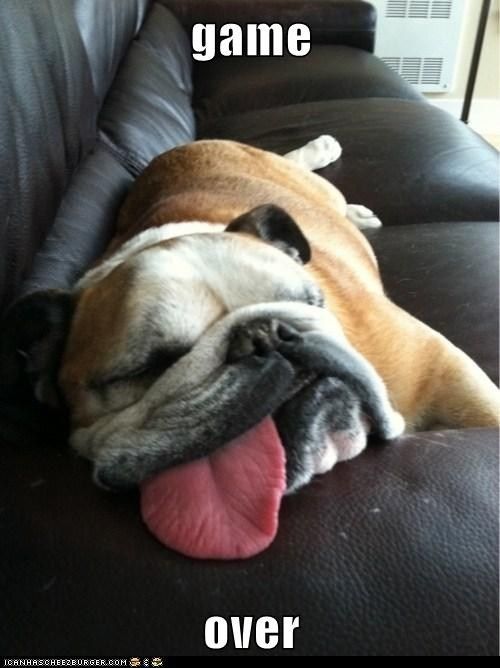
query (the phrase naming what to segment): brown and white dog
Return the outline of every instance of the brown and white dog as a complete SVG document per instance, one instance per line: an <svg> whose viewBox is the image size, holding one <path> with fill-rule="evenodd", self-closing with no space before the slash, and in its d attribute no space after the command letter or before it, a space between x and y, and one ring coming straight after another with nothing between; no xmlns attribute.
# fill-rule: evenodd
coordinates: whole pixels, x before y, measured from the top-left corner
<svg viewBox="0 0 500 668"><path fill-rule="evenodd" d="M96 481L111 487L136 485L159 470L206 455L272 415L287 451L287 490L293 491L333 465L362 451L369 430L390 439L407 430L499 425L499 391L471 359L448 340L392 303L385 295L373 250L352 221L356 216L370 226L379 223L364 208L348 208L340 191L311 171L335 159L339 147L333 139L323 136L303 149L284 157L229 141L201 141L182 146L157 157L140 176L121 209L114 238L105 256L68 293L55 291L32 294L14 306L7 318L2 357L18 355L9 363L13 376L24 368L31 376L38 399L50 402L60 392L70 411L73 431L72 442L77 451L94 462Z"/></svg>

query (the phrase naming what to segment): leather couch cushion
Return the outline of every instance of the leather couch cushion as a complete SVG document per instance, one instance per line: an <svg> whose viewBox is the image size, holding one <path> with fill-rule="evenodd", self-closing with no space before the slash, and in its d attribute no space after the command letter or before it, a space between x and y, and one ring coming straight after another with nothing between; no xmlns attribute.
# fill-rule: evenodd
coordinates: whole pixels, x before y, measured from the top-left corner
<svg viewBox="0 0 500 668"><path fill-rule="evenodd" d="M303 0L158 0L168 7L178 16L186 30L190 33L193 23L214 23L219 26L225 23L237 23L241 25L249 23L280 23L285 29L295 23L305 23L310 27L312 43L344 44L372 51L375 35L376 11L372 4L363 0L315 0L311 2Z"/></svg>
<svg viewBox="0 0 500 668"><path fill-rule="evenodd" d="M100 132L95 148L81 163L70 184L57 213L54 224L36 257L28 279L21 285L20 294L26 294L36 289L69 287L104 250L112 235L116 213L134 178L155 155L176 145L190 141L194 138L194 118L190 104L191 84L190 61L186 36L177 19L161 5L153 5L144 24L132 44L107 97L98 121Z"/></svg>
<svg viewBox="0 0 500 668"><path fill-rule="evenodd" d="M195 138L194 116L191 105L191 54L189 41L181 25L171 12L160 5L154 3L137 37L130 46L126 57L111 88L99 118L101 136L131 173L136 175L157 155L177 145L191 141Z"/></svg>
<svg viewBox="0 0 500 668"><path fill-rule="evenodd" d="M391 97L423 101L421 95L381 61L366 51L345 46L320 45L314 44L309 54L300 58L285 56L277 58L247 57L238 59L236 76L234 60L230 58L221 58L195 64L194 71L195 93L194 104L200 125L223 116L260 109L267 109L300 103L327 100L379 97Z"/></svg>
<svg viewBox="0 0 500 668"><path fill-rule="evenodd" d="M395 226L365 232L377 255L386 292L393 301L447 337L456 345L468 353L493 380L498 384L499 358L499 229L497 223L474 222L462 223L425 224L416 226Z"/></svg>
<svg viewBox="0 0 500 668"><path fill-rule="evenodd" d="M63 194L71 176L83 155L90 150L95 137L97 112L86 54L70 3L65 0L45 0L43 13L38 0L27 0L21 3L0 2L0 23L2 30L0 45L0 196L0 310L12 297L15 289L28 272L34 255L49 230Z"/></svg>
<svg viewBox="0 0 500 668"><path fill-rule="evenodd" d="M96 121L101 102L131 39L139 27L150 0L60 0L27 0L22 3L0 2L0 23L2 30L0 49L0 172L8 177L0 181L0 244L2 251L0 270L0 313L13 297L21 282L29 273L34 256L50 229L64 193L74 172L87 153L94 147L97 134Z"/></svg>
<svg viewBox="0 0 500 668"><path fill-rule="evenodd" d="M383 447L372 446L358 458L339 465L282 504L279 534L272 546L261 555L243 562L194 561L169 551L154 540L141 523L136 495L107 494L92 484L88 464L39 437L38 443L1 444L0 490L8 490L1 507L0 589L7 616L3 624L2 650L6 656L110 656L148 656L152 653L165 656L213 654L204 645L204 622L210 616L300 615L300 627L295 633L294 655L496 655L498 650L498 594L496 590L498 547L497 495L498 437L494 430L422 433ZM253 640L245 654L290 654L290 650L259 651ZM220 655L235 653L232 641Z"/></svg>
<svg viewBox="0 0 500 668"><path fill-rule="evenodd" d="M27 0L21 7L14 3L0 3L0 20L4 35L0 43L0 97L8 103L0 105L0 171L10 176L0 182L0 243L2 250L0 273L0 312L14 297L21 283L29 274L35 254L51 229L63 197L77 168L81 166L77 183L72 183L68 200L80 199L76 217L66 203L58 217L58 229L54 231L42 256L58 257L59 252L70 253L70 275L74 274L80 249L69 250L71 234L82 220L86 226L78 226L82 263L93 259L109 229L109 219L102 230L88 185L90 171L97 175L106 159L89 158L89 165L81 164L92 149L104 156L96 146L98 135L116 160L110 162L110 173L102 179L111 190L106 212L114 212L118 192L123 194L124 172L118 166L135 175L158 153L194 138L194 118L190 103L191 87L191 67L190 48L186 34L174 16L162 6L154 5L131 48L129 42L136 33L149 5L149 0L47 0L43 6L34 0ZM48 281L59 275L63 263L58 259ZM108 89L126 52L126 58L109 93ZM88 212L80 205L87 196L89 200ZM106 101L97 125L101 102L106 95ZM65 231L61 216L71 223ZM60 247L53 240L67 238ZM39 284L36 276L30 284Z"/></svg>
<svg viewBox="0 0 500 668"><path fill-rule="evenodd" d="M69 288L103 251L112 235L117 211L133 181L133 177L102 144L96 147L79 166L64 197L53 225L45 241L35 257L33 267L27 280L21 286L22 295L39 289L56 288Z"/></svg>
<svg viewBox="0 0 500 668"><path fill-rule="evenodd" d="M498 152L467 127L447 113L427 103L408 100L370 98L361 100L341 100L314 102L236 114L207 122L199 126L199 136L206 138L232 138L280 153L285 153L322 134L333 134L343 146L343 154L340 160L319 172L340 188L349 202L363 204L374 210L386 225L456 221L498 221Z"/></svg>
<svg viewBox="0 0 500 668"><path fill-rule="evenodd" d="M71 6L85 47L92 78L97 108L99 108L113 80L119 65L127 51L130 42L138 31L144 19L150 0L90 0L66 0L66 4Z"/></svg>

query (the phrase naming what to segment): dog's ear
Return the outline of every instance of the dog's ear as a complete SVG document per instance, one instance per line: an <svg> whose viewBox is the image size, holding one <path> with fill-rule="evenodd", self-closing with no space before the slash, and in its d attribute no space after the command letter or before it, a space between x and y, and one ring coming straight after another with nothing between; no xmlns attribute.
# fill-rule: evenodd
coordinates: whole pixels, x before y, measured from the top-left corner
<svg viewBox="0 0 500 668"><path fill-rule="evenodd" d="M301 263L307 263L311 257L311 252L309 244L296 222L287 212L278 206L271 204L265 204L255 208L233 220L226 228L226 232L244 232L255 236L277 247Z"/></svg>
<svg viewBox="0 0 500 668"><path fill-rule="evenodd" d="M30 390L40 402L56 407L61 403L57 384L57 375L74 307L74 300L70 293L58 290L48 290L32 293L18 300L7 310L0 329L0 376L1 394L7 397Z"/></svg>

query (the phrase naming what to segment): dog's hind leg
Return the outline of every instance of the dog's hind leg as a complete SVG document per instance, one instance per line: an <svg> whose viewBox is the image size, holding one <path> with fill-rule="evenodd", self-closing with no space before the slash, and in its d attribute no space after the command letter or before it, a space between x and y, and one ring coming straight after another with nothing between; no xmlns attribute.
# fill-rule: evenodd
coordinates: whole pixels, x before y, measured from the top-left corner
<svg viewBox="0 0 500 668"><path fill-rule="evenodd" d="M453 428L492 427L500 427L500 391L496 386L470 357L441 336L438 346L439 355L436 366L435 384L430 393L432 398L431 407L431 413L435 419L435 423Z"/></svg>
<svg viewBox="0 0 500 668"><path fill-rule="evenodd" d="M311 171L323 168L339 159L342 153L342 149L338 141L330 135L322 135L317 138L309 142L305 145L284 155L285 158L290 160L304 168Z"/></svg>
<svg viewBox="0 0 500 668"><path fill-rule="evenodd" d="M383 296L375 301L372 306L380 316L375 329L354 332L352 343L355 348L368 359L379 372L386 386L393 408L402 414L410 431L446 428L498 427L500 423L500 391L481 368L464 352L435 330L398 307Z"/></svg>

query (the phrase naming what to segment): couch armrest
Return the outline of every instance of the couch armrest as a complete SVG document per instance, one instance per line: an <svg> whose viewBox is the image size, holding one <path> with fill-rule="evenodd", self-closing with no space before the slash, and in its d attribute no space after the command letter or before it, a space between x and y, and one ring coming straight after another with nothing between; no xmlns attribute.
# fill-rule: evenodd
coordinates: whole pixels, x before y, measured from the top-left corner
<svg viewBox="0 0 500 668"><path fill-rule="evenodd" d="M194 23L213 23L220 24L234 22L241 24L252 23L272 23L277 22L286 27L294 23L306 23L311 31L312 42L316 44L340 44L373 51L375 34L376 14L375 8L369 3L362 0L256 0L252 2L248 0L160 0L162 4L174 12L186 29L190 31Z"/></svg>

